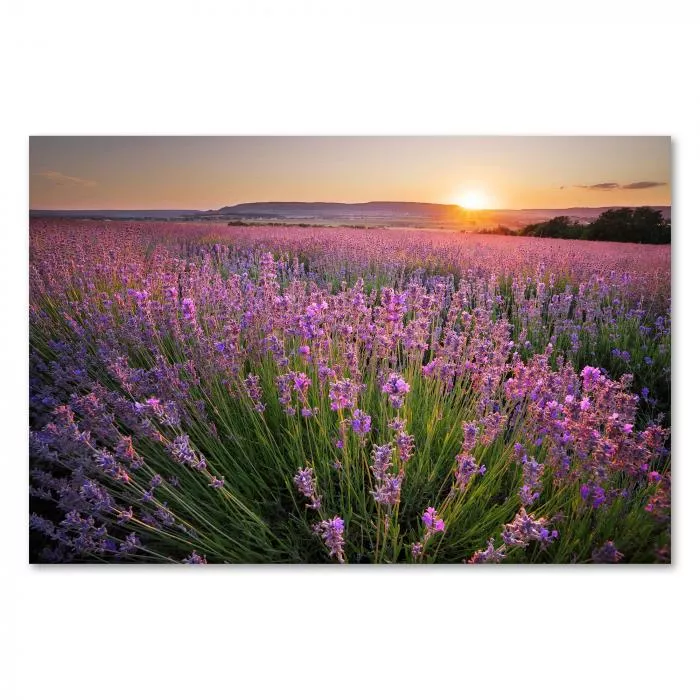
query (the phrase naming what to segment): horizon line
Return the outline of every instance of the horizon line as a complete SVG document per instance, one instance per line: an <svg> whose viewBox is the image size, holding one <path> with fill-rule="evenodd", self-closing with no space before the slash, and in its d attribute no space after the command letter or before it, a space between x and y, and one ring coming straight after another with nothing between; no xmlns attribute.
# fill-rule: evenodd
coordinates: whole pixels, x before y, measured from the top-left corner
<svg viewBox="0 0 700 700"><path fill-rule="evenodd" d="M174 211L206 213L211 212L217 212L225 208L250 205L277 205L290 204L313 205L332 205L336 204L347 205L392 204L398 205L405 204L416 204L430 206L454 207L468 212L528 211L615 208L638 208L647 207L656 208L660 207L671 208L673 204L651 204L641 205L637 204L593 205L570 206L564 207L551 206L518 208L497 207L493 208L470 209L454 203L425 202L406 200L374 200L355 202L331 201L273 200L250 201L224 205L218 208L210 208L206 209L194 208L157 207L125 208L106 207L90 209L86 208L52 208L30 207L28 211L76 212L125 211Z"/></svg>

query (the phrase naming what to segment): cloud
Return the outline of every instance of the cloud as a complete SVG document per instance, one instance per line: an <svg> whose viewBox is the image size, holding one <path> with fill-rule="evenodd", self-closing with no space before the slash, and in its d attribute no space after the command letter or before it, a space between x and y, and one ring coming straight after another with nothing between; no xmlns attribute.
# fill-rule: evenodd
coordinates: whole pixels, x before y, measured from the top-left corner
<svg viewBox="0 0 700 700"><path fill-rule="evenodd" d="M94 181L72 176L56 171L47 170L38 173L39 176L44 178L59 186L71 185L75 185L83 187L94 187L98 184Z"/></svg>
<svg viewBox="0 0 700 700"><path fill-rule="evenodd" d="M578 185L577 187L586 189L597 190L608 190L617 189L621 186L617 183L613 182L604 182L591 185Z"/></svg>
<svg viewBox="0 0 700 700"><path fill-rule="evenodd" d="M577 185L575 187L592 190L601 190L603 191L619 189L631 190L644 189L665 186L667 183L663 182L649 181L639 181L624 185L614 182L605 182L588 185Z"/></svg>
<svg viewBox="0 0 700 700"><path fill-rule="evenodd" d="M622 189L628 189L632 190L639 189L645 189L659 187L666 185L667 183L663 182L647 181L640 181L638 182L634 182L623 186Z"/></svg>

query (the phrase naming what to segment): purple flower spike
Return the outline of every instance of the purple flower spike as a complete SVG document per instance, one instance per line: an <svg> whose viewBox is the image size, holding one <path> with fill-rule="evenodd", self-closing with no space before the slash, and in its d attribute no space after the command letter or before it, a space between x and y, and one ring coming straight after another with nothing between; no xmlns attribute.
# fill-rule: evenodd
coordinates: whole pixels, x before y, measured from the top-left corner
<svg viewBox="0 0 700 700"><path fill-rule="evenodd" d="M351 408L355 403L361 387L349 379L342 379L332 383L329 392L329 397L331 401L331 409L335 411L339 411L345 408Z"/></svg>
<svg viewBox="0 0 700 700"><path fill-rule="evenodd" d="M488 543L487 547L474 553L467 563L471 564L494 563L499 563L506 557L505 546L497 548L494 547L494 540L492 537Z"/></svg>
<svg viewBox="0 0 700 700"><path fill-rule="evenodd" d="M403 404L404 397L410 390L410 385L404 380L400 374L396 373L391 373L386 381L381 387L382 392L388 394L390 403L395 408L400 408Z"/></svg>
<svg viewBox="0 0 700 700"><path fill-rule="evenodd" d="M608 541L599 548L593 551L592 556L594 563L617 563L624 558L623 554L617 550L614 542Z"/></svg>
<svg viewBox="0 0 700 700"><path fill-rule="evenodd" d="M182 563L193 565L202 565L207 564L206 555L199 555L194 549L189 556L182 560Z"/></svg>
<svg viewBox="0 0 700 700"><path fill-rule="evenodd" d="M438 532L444 532L445 530L444 520L437 518L437 511L432 507L428 507L422 516L422 520L427 529L428 534L432 534Z"/></svg>
<svg viewBox="0 0 700 700"><path fill-rule="evenodd" d="M293 482L301 494L311 502L306 506L313 510L319 510L321 506L321 500L318 494L313 469L309 467L305 469L299 469L293 479Z"/></svg>
<svg viewBox="0 0 700 700"><path fill-rule="evenodd" d="M344 553L344 522L341 518L336 516L332 519L322 521L314 526L314 531L321 536L328 550L330 556L336 558L341 563L345 562Z"/></svg>
<svg viewBox="0 0 700 700"><path fill-rule="evenodd" d="M356 408L353 412L353 417L351 423L352 428L355 433L362 435L369 433L371 429L371 416Z"/></svg>

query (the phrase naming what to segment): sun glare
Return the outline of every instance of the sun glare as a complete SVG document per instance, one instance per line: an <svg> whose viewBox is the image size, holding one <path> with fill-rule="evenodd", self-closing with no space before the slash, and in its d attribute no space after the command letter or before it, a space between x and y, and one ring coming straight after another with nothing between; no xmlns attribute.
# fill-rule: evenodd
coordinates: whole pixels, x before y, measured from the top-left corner
<svg viewBox="0 0 700 700"><path fill-rule="evenodd" d="M480 210L489 208L491 204L490 199L483 191L477 190L471 190L463 193L457 200L457 204L463 208L469 210Z"/></svg>

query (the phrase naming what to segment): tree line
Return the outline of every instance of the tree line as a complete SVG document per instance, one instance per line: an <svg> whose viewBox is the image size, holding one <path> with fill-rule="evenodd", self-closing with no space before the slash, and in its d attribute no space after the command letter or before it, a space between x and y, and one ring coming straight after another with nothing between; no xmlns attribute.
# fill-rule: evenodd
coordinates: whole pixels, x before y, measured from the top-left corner
<svg viewBox="0 0 700 700"><path fill-rule="evenodd" d="M491 234L600 241L628 242L650 244L667 244L671 242L671 224L659 210L649 207L619 207L602 212L593 222L587 224L575 221L567 216L558 216L543 222L528 225L516 230L503 226L478 232Z"/></svg>

